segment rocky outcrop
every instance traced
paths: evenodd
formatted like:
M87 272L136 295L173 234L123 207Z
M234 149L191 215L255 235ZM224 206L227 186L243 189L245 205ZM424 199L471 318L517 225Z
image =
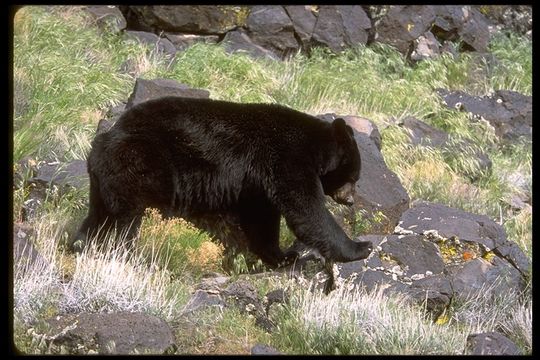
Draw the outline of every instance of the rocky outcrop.
M47 320L49 329L45 337L47 341L57 348L59 353L80 354L100 354L107 355L142 354L164 354L175 350L175 340L173 332L169 325L163 320L155 316L143 313L81 313L57 316Z
M211 41L226 44L229 52L247 51L250 56L260 57L265 53L264 57L284 59L301 50L309 53L313 47L324 47L336 52L362 45L379 42L391 45L412 60L417 61L438 56L441 52L470 51L485 52L492 33L509 28L530 34L532 26L532 13L530 7L524 6L411 5L371 6L349 5L259 5L231 6L185 5L180 6L156 5L152 6L119 6L129 30L150 32L170 39L174 36L214 36ZM100 6L88 8L91 13L105 13L123 26L116 12L111 7ZM461 43L460 49L453 49L449 42ZM185 49L187 43L181 39L179 49Z
M517 244L508 240L503 228L485 216L473 214L436 203L416 202L410 209L404 212L392 235L366 235L358 237L357 241L371 241L375 249L367 259L353 262L336 264L336 280L338 284L346 281L370 291L382 286L386 292L397 292L408 296L423 305L437 316L441 314L453 299L467 300L481 292L485 296L511 292L519 293L525 289L526 279L530 276L531 266L530 261ZM315 274L315 286L322 288L327 278L327 274L323 271ZM308 249L302 253L305 259L318 259ZM300 261L297 266L301 274L303 270L304 262Z
M524 95L514 91L506 90L497 90L492 94L482 97L476 96L472 96L462 91L450 91L443 89L436 90L448 108L460 111L464 111L470 113L473 120L477 120L482 119L488 122L495 130L496 135L502 139L508 141L515 141L522 137L529 140L532 138L532 96Z
M518 348L512 341L500 333L494 332L485 333L472 334L467 337L466 354L471 355L522 355L521 351Z

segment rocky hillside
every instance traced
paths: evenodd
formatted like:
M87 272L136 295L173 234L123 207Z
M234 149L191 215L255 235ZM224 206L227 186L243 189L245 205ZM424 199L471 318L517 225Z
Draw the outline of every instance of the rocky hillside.
M14 93L14 216L13 231L15 346L22 352L85 354L175 353L444 354L522 354L531 352L532 301L530 296L531 274L532 152L531 7L519 6L324 6L111 6L22 8L15 18ZM285 225L282 229L282 247L295 247L305 255L294 265L271 272L247 254L222 247L226 238L217 239L181 222L168 222L149 213L143 224L140 241L133 254L91 249L77 256L63 251L64 242L86 212L88 188L85 155L95 134L107 131L125 110L143 101L167 95L246 101L278 102L330 121L339 115L353 128L363 164L354 205L348 209L328 200L328 207L351 237L372 241L376 248L368 259L334 265L338 288L325 298L320 291L328 279L316 254L296 241ZM231 227L228 237L242 236Z

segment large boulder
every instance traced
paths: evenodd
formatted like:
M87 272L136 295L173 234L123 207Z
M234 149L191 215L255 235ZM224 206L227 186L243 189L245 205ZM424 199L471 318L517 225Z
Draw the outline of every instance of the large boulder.
M289 5L284 7L293 25L295 33L301 44L304 50L308 49L310 45L310 42L315 26L317 22L317 18L313 11L313 6L307 5Z
M127 110L137 104L153 99L165 96L174 96L200 98L209 98L209 93L207 90L199 89L195 89L171 79L157 79L149 80L140 78L136 80L134 89L127 102L125 109Z
M85 354L94 353L111 355L130 354L163 354L175 350L175 340L173 331L165 321L155 316L143 313L132 313L123 312L119 313L85 313L56 316L46 321L49 325L47 339L55 346L59 348L63 347L69 354Z
M434 9L435 6L415 5L399 5L395 6L390 6L386 13L375 22L375 41L381 42L393 46L403 54L407 54L412 51L413 41L430 30L436 15Z
M284 58L295 53L299 49L299 45L295 37L293 24L283 6L275 5L267 5L263 6L253 6L246 21L246 25L249 35L253 42L276 53L280 58Z
M177 33L199 34L200 35L223 34L238 27L243 21L247 10L245 6L226 6L204 5L146 5L142 6L119 6L127 21L128 29L153 32L158 34L162 31Z
M442 40L448 40L452 41L461 40L463 45L463 50L468 50L484 52L488 50L487 48L490 38L489 28L490 24L489 20L481 13L476 9L470 6L454 5L442 5L438 6L432 6L436 16L433 26L431 30L436 37Z
M367 43L368 37L368 31L371 27L371 21L360 5L343 5L339 6L331 5L323 5L319 7L317 20L314 27L312 37L312 43L315 45L322 44L337 52L344 50L345 48Z
M89 185L89 181L86 164L86 161L82 160L74 160L67 163L54 162L41 164L37 169L37 174L29 180L29 182L43 187L57 186L63 188L68 187L72 187L77 189L81 189Z
M467 341L465 353L468 355L522 355L522 353L516 345L509 339L503 335L497 332L489 332L485 333L472 334L467 337Z
M473 118L486 120L495 129L495 133L503 140L514 141L522 137L528 139L532 139L532 96L524 95L514 91L506 90L497 90L493 94L481 97L477 96L472 96L462 91L450 91L443 89L438 89L437 92L443 99L448 108L467 112L472 114Z

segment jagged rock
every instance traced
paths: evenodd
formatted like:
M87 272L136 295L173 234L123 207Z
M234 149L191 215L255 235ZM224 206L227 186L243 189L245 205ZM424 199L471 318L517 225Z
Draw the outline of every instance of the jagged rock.
M159 79L149 80L138 78L136 81L133 93L130 96L126 105L126 110L137 104L153 99L166 96L175 96L199 98L209 98L209 93L207 90L190 88L189 86L170 79Z
M127 23L122 13L117 6L111 5L100 5L96 6L89 6L87 10L92 16L96 22L99 27L107 29L115 33L118 33L127 28Z
M414 61L418 61L428 59L436 58L440 53L441 44L440 44L432 33L428 31L414 40L414 49L410 55L410 59Z
M361 44L366 44L368 39L368 31L371 27L371 22L361 6L357 5L343 5L339 6L331 5L320 5L317 20L313 29L312 40L314 45L322 44L337 52L344 50L345 48Z
M126 18L128 25L128 29L147 31L158 33L162 31L204 35L222 34L234 29L241 25L248 9L246 6L226 6L204 5L154 5L152 6L120 6L120 9Z
M204 309L210 306L215 306L222 307L226 306L226 304L216 291L208 292L208 290L196 290L195 292L185 306L182 312L183 314L187 314L195 312L199 310Z
M312 6L308 5L289 5L284 7L292 23L295 32L301 43L304 50L309 48L312 35L317 21L317 17L313 13Z
M440 255L436 246L431 242L424 240L422 236L414 235L399 236L395 235L389 235L386 242L381 245L382 250L384 254L396 260L403 270L406 276L411 277L418 274L425 274L430 271L432 275L444 272L444 263Z
M516 244L508 240L502 226L485 216L470 213L439 204L420 201L414 204L410 209L404 212L400 220L399 227L396 231L439 237L443 239L457 238L461 242L481 245L481 256L487 252L492 251L505 259L524 275L530 271L530 263L527 257Z
M414 5L399 5L397 6L390 6L386 14L379 19L375 24L376 33L375 37L375 41L385 43L395 47L401 54L408 54L412 49L413 41L428 31L431 27L435 19L435 14L434 9L438 6Z
M447 133L431 126L413 117L406 117L400 125L408 130L411 141L414 145L418 145L429 146L442 149L444 154L450 156L455 156L456 153L469 153L476 162L480 172L490 172L492 168L492 162L488 155L474 148L471 141L464 139L458 141L451 139ZM464 174L474 180L477 178L477 173L473 171ZM467 150L471 148L475 149L472 152Z
M497 90L493 95L481 97L473 96L467 94L461 91L449 91L442 89L436 90L443 99L448 108L455 109L472 113L475 117L487 120L495 129L496 134L503 139L513 141L521 137L528 139L532 139L532 96L526 96L514 91L506 90Z
M175 56L177 49L168 39L160 37L151 32L137 31L126 31L125 36L129 39L134 39L140 42L151 46L156 47L157 51L170 56Z
M255 58L266 58L272 60L279 60L279 56L261 46L256 44L252 41L244 30L240 29L239 30L229 31L225 36L222 43L226 52L230 53L234 53L238 52L242 53L246 53Z
M461 40L464 46L463 50L482 51L486 51L490 39L489 24L489 20L476 9L470 6L454 5L442 5L440 6L432 6L436 16L431 32L439 39L452 41Z
M449 305L454 295L454 291L452 287L452 282L443 274L437 274L413 281L409 288L403 292L411 297L419 303L425 306L426 310L433 314L435 318L439 317Z
M522 354L518 347L509 339L500 333L494 332L488 332L486 333L472 334L467 337L466 354L469 355L522 355Z
M481 258L474 259L457 266L448 266L448 273L447 277L450 279L455 297L464 300L471 298L480 293L485 294L497 294L513 292L518 292L523 289L524 283L519 271L507 262L495 256L491 261Z
M276 54L282 59L294 53L299 49L299 45L295 38L293 25L285 10L282 6L274 5L267 5L263 6L253 6L246 21L249 36L253 42L261 46L270 50Z
M219 35L203 35L185 34L181 34L165 33L165 37L175 46L177 50L181 51L186 49L196 43L214 44L218 43L219 39Z
M280 352L276 349L270 346L262 344L257 344L252 347L251 351L251 355L281 355L284 354Z
M390 233L401 215L409 206L409 196L397 177L386 165L377 145L369 136L377 137L378 130L373 130L370 135L356 130L363 130L357 117L337 115L343 118L352 127L355 134L355 139L358 145L362 162L362 166L360 178L356 185L356 192L354 205L348 209L344 210L345 216L350 217L349 222L354 222L354 214L360 211L366 211L368 219L374 219L379 212L385 215L376 221L370 221L370 234ZM332 122L334 117L327 114L316 116L325 121Z
M163 354L173 349L175 340L173 331L165 321L155 316L143 313L86 313L57 316L45 321L51 326L47 334L54 345L66 347L70 354L86 354L91 350L96 351L100 354Z
M82 160L74 160L66 164L63 164L58 162L50 163L46 163L39 167L37 171L37 175L29 180L28 182L44 186L55 185L60 187L69 186L79 189L88 186L89 182L87 170L86 161Z

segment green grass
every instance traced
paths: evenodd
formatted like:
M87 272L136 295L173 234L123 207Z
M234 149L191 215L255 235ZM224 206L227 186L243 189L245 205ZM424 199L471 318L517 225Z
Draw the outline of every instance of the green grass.
M413 200L418 199L439 202L501 221L509 237L532 258L532 211L513 212L504 201L532 187L532 143L500 145L492 129L482 122L472 123L466 114L446 109L434 90L439 87L481 95L504 88L530 95L532 91L532 41L508 33L494 37L489 46L498 61L491 65L468 52L455 59L448 55L411 65L396 50L381 44L347 50L338 55L316 48L310 57L300 54L285 62L253 59L243 54L228 55L220 45L197 44L178 54L173 62L151 48L98 29L81 7L60 6L49 9L32 6L23 8L15 15L13 68L14 72L13 166L24 157L32 161L85 159L98 123L109 107L127 99L137 78L168 78L210 91L211 98L241 102L276 102L314 115L329 112L367 117L379 126L382 136L382 153L389 168L395 172ZM227 254L206 234L183 222L167 221L149 213L144 221L135 257L128 258L115 251L100 253L91 248L78 257L64 252L62 243L76 228L87 211L87 189L66 192L50 189L37 217L29 222L39 231L32 240L53 266L16 265L15 272L16 343L29 352L44 352L25 331L36 321L63 311L144 310L178 323L181 310L201 275L209 271L224 272L221 258L231 256L233 278L265 267L255 264L250 254ZM255 342L269 343L285 353L338 354L451 354L463 351L465 335L474 329L465 319L468 306L454 308L452 322L436 326L419 315L418 309L405 304L403 300L352 292L336 292L324 301L315 294L297 291L291 305L274 312L280 329L271 334L263 333L252 320L233 310L202 315L199 330L178 325L177 334L190 330L195 336L180 343L179 353L246 353ZM526 299L512 308L502 304L480 321L486 329L503 328L526 353L532 350L530 329L532 302ZM456 153L411 145L406 133L393 123L410 115L449 133L451 140L467 139L475 145L468 152ZM494 163L491 173L481 173L470 158L477 149L486 152ZM18 221L29 190L22 185L14 191L14 219ZM359 214L350 229L356 235L369 231L370 223ZM293 243L294 235L282 224L280 235L283 249ZM258 291L262 294L283 284L261 281ZM515 176L524 178L525 183L517 186ZM69 285L58 287L61 279ZM294 290L299 284L286 284ZM514 319L506 310L513 309ZM478 177L473 183L468 175Z

